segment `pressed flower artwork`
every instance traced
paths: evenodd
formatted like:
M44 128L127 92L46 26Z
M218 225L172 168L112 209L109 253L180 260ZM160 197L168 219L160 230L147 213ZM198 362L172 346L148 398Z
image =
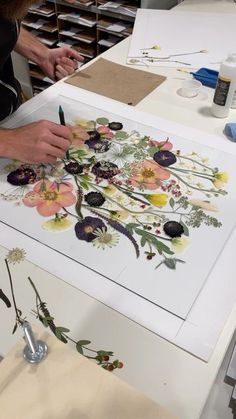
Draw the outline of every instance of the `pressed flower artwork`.
M227 172L227 154L217 160L217 153L212 150L135 122L100 111L85 106L85 111L77 114L75 107L68 123L73 135L72 145L66 157L54 166L34 166L17 163L2 162L0 199L2 221L11 222L7 219L10 207L16 216L11 224L37 240L99 273L154 303L164 307L180 316L185 317L206 278L234 225L234 220L230 220L230 204L228 186L230 178ZM186 304L177 297L176 291L186 295Z

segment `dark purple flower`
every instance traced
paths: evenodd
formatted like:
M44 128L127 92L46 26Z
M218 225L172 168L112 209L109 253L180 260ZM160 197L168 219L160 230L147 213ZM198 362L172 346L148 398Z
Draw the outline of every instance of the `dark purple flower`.
M90 131L87 132L89 136L89 140L99 140L100 138L100 133L98 131L94 130Z
M98 207L102 206L105 201L105 199L103 195L99 192L89 192L89 193L85 195L85 201L92 207Z
M175 155L170 151L166 150L160 150L155 153L153 157L154 161L155 161L161 166L167 167L174 164L177 160Z
M100 229L104 228L107 229L103 221L96 217L92 217L88 216L83 219L83 221L78 222L75 226L75 232L78 239L90 242L97 237L94 233L95 230L99 228Z
M101 153L108 151L111 145L111 144L109 141L103 140L99 138L99 139L92 138L90 139L85 141L85 143L88 147L92 149L96 152Z
M81 165L77 162L72 161L70 162L66 164L65 164L64 168L68 173L73 174L81 174L83 171L83 167L84 169L83 165Z
M111 130L116 131L121 130L123 128L123 124L119 122L112 122L108 124L108 126Z
M118 174L119 172L118 166L113 163L105 161L100 161L102 162L97 162L92 168L92 173L97 177L106 179L111 178Z
M17 186L21 186L36 182L36 177L37 177L36 173L32 168L23 166L15 170L8 174L7 179L8 182L13 185Z
M184 233L184 229L182 225L178 222L174 221L169 221L165 223L163 227L164 231L168 236L172 238L179 237Z

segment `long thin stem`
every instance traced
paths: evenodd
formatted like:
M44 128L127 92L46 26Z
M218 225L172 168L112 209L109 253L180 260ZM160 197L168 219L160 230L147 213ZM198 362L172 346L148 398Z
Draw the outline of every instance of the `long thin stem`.
M5 259L5 263L7 268L9 279L11 291L13 303L15 311L16 317L17 322L20 324L24 321L19 317L19 311L17 307L14 293L13 284L12 278L9 266L7 259Z

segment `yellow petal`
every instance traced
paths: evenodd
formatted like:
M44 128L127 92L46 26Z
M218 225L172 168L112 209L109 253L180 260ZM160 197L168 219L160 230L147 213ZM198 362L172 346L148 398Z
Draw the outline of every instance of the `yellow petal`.
M168 200L168 195L163 193L164 194L159 194L145 195L145 198L153 205L159 207L163 207L167 204Z

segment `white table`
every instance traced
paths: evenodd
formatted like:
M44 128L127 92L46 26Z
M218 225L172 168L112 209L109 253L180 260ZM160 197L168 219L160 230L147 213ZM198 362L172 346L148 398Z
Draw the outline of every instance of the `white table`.
M91 339L95 346L113 350L119 358L123 359L126 366L119 376L153 399L165 406L173 413L182 419L198 419L200 415L235 329L236 321L236 307L231 313L209 362L205 363L171 344L92 298L68 285L36 266L28 262L24 262L20 269L14 268L12 274L16 276L15 289L19 306L24 308L27 313L33 306L32 292L30 288L25 286L27 275L32 277L41 294L43 299L47 301L52 312L57 320L58 324L69 327L75 337ZM203 97L190 100L179 97L176 92L181 83L182 74L172 69L157 68L157 72L168 76L167 81L155 91L137 105L137 109L151 113L191 127L201 129L212 135L218 134L222 137L221 141L226 141L222 133L223 126L227 120L218 120L201 111L204 107L209 109L212 99L213 92L209 89L204 89ZM179 10L189 9L210 11L214 3L214 11L220 10L236 11L236 5L231 1L208 1L196 2L192 0L186 0L179 6ZM0 353L5 354L20 335L19 333L13 336L9 333L14 321L14 314L6 309L0 314L5 326L1 338ZM128 38L104 54L103 57L124 65L129 43ZM7 251L1 246L0 251L1 272L5 272L4 258ZM32 100L41 101L50 94L50 89ZM236 119L236 111L232 111L229 120ZM7 284L6 274L2 284ZM24 113L24 108L20 111Z

